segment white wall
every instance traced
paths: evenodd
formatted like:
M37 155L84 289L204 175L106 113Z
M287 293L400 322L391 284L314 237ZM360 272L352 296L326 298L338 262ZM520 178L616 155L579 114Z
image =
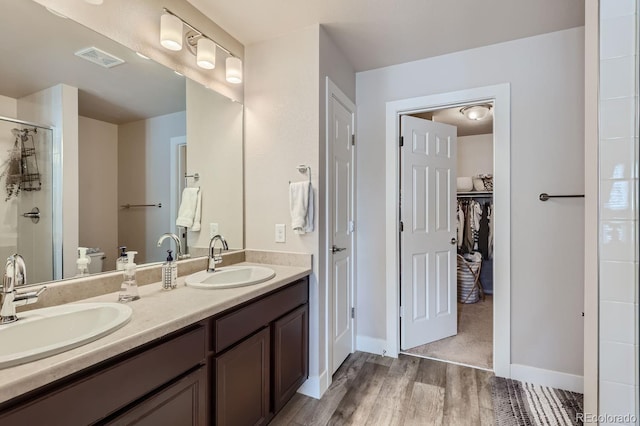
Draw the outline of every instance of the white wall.
M472 177L481 174L493 174L493 134L485 134L483 135L462 136L457 138L457 175L460 176Z
M187 133L187 174L199 173L200 179L196 181L189 179L188 184L202 187L201 232L189 232L187 240L190 247L208 248L210 240L210 223L218 223L219 233L225 237L231 249L244 248L243 224L244 226L243 204L243 106L191 80L187 80L186 96L187 108L186 119Z
M309 253L313 253L313 270L310 280L310 378L303 388L302 392L319 397L330 378L326 363L326 285L321 263L327 261L322 249L324 242L324 215L318 216L324 210L325 124L325 79L327 75L348 95L353 97L355 93L355 75L350 64L321 27L316 25L279 38L247 46L246 51L245 114L245 229L247 248ZM295 169L298 164L310 165L312 172L312 181L315 191L315 232L304 235L294 235L290 226L288 182L307 179ZM285 223L287 242L274 243L274 224Z
M543 203L537 200L540 192L578 194L583 192L583 117L584 33L581 27L365 72L357 73L358 138L360 142L358 161L358 297L357 304L359 337L384 340L387 334L385 313L385 238L381 230L385 228L384 182L385 156L385 102L390 101L504 83L511 84L511 195L511 293L511 363L582 376L582 321L584 208L582 198Z
M297 164L306 164L312 167L312 183L317 192L319 181L318 171L319 159L319 58L318 53L319 33L317 25L271 40L246 46L245 111L245 231L247 248L309 253L313 254L313 270L310 280L310 378L317 377L325 370L324 357L319 346L325 335L324 318L319 311L320 299L323 295L324 287L318 281L318 253L319 231L303 235L294 234L290 225L288 182L306 179L296 169ZM274 224L286 224L286 243L274 243ZM317 202L315 208L315 218L319 212Z
M0 95L0 116L11 118L16 118L17 114L17 100L6 96Z
M118 245L125 245L128 250L137 251L136 263L144 263L162 261L166 258L166 246L157 248L157 241L162 234L175 228L170 222L170 162L170 138L186 135L186 116L184 111L139 121L120 125L118 131L118 206L128 204L153 204L162 203L163 208L149 207L119 209L118 220Z
M600 0L600 23L599 146L600 186L599 233L600 237L599 284L600 319L599 338L599 413L611 415L636 415L635 421L623 424L640 424L639 384L638 289L638 163L638 75L638 2L634 0Z
M85 247L98 247L107 255L102 267L105 271L115 269L115 261L118 255L118 234L114 231L118 229L118 198L117 194L118 176L118 125L80 116L79 121L79 130L78 153L79 163L79 245Z
M63 266L63 277L75 276L78 241L78 146L78 92L77 88L61 84L18 99L18 119L53 127L53 135L52 160L39 159L43 165L55 164L51 179L43 180L43 191L34 192L30 197L36 205L47 205L53 195L53 211L62 211L61 217L54 217L53 224L42 219L37 225L42 225L38 232L34 227L19 230L19 234L27 240L31 239L28 232L36 232L35 245L37 251L31 259L24 257L28 264L34 265L36 261L42 265L43 270L50 270L49 264L52 260L49 235L41 230L48 226L53 228L54 238L63 241L53 253L54 265L60 261ZM35 282L48 280L48 274L39 275L33 268L30 281ZM43 212L42 217L52 216Z
M599 64L598 52L599 44L599 0L586 0L585 5L585 157L585 245L584 249L585 257L585 290L584 357L584 412L597 414L598 402L598 249L598 188L599 184L598 167L598 86Z

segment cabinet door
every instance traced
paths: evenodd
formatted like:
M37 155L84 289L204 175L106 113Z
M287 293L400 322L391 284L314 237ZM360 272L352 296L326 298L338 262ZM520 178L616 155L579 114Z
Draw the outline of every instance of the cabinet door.
M295 393L308 376L308 303L297 309L274 322L273 326L274 364L274 408L275 412L279 411Z
M206 425L207 403L206 393L207 385L207 369L203 366L147 399L144 400L112 421L106 424L111 425L161 426L202 426Z
M215 359L215 416L217 425L240 426L265 424L269 415L270 383L270 337L269 328L265 328Z

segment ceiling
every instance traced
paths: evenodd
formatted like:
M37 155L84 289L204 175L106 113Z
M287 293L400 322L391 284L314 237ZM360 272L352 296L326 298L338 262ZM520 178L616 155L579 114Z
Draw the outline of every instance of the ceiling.
M116 124L125 123L185 110L185 79L176 75L169 69L154 62L140 58L131 50L71 20L55 16L37 3L30 1L0 0L3 11L0 17L0 62L0 94L16 99L53 86L62 83L78 88L79 113L83 116ZM125 60L124 64L108 69L99 66L73 55L75 51L92 46L97 47L115 56Z
M303 0L187 0L246 46L251 44L281 36L317 23L323 24L331 37L348 57L357 72L546 33L584 25L584 0Z

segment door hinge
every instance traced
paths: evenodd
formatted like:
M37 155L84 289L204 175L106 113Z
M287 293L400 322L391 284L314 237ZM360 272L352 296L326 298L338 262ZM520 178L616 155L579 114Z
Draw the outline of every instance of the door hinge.
M355 232L355 221L349 221L349 232L351 233Z
M352 134L351 143L353 147L355 144L355 134Z
M355 317L355 307L352 307L351 310L351 318L354 319Z
M402 147L404 146L404 140L403 136L400 136L399 142L399 146Z
M404 308L405 307L401 306L399 308L399 314L400 318L404 317Z
M403 232L404 230L404 228L403 221L400 221L400 232Z

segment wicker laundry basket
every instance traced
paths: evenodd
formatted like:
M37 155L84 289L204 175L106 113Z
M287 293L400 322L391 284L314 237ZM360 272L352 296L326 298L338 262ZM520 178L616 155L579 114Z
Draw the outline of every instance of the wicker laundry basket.
M457 255L457 282L458 302L463 303L475 303L479 301L481 295L484 296L481 285L479 280L482 263L481 257L478 261L469 258L465 259L462 255Z

